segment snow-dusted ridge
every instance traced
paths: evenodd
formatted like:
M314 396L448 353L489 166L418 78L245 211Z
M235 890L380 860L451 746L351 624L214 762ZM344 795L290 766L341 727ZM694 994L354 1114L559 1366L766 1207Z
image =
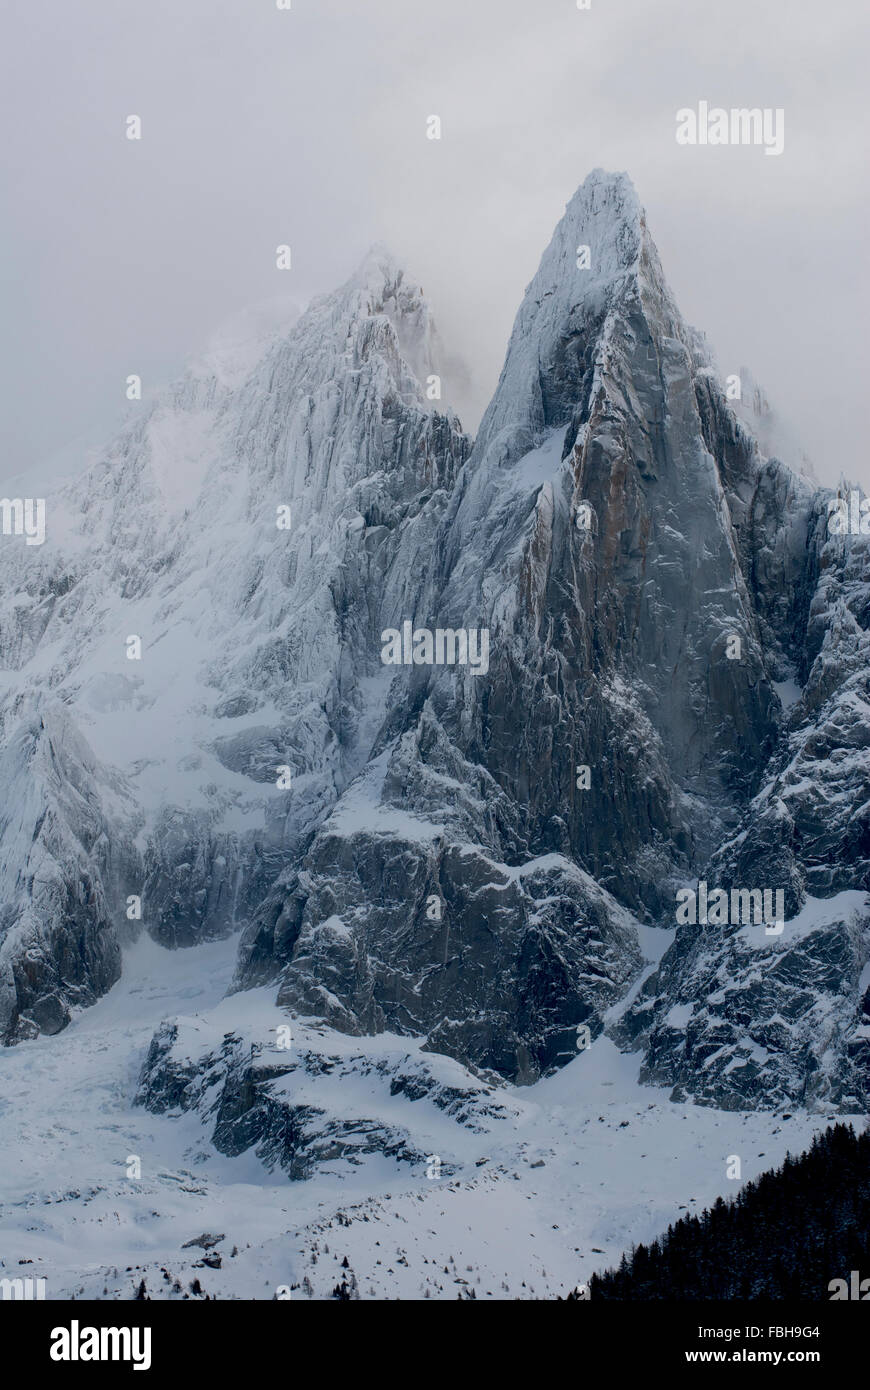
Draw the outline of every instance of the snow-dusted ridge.
M681 319L629 177L595 170L572 198L520 306L497 390L473 442L450 409L446 358L421 287L379 246L342 288L305 308L242 316L77 479L50 497L44 546L0 545L0 865L0 1037L0 1092L47 1148L44 1167L16 1175L3 1216L16 1236L5 1260L31 1259L49 1272L55 1293L125 1296L144 1274L150 1291L183 1297L194 1274L217 1297L272 1297L279 1284L326 1297L336 1281L331 1220L363 1296L453 1296L481 1278L478 1297L555 1295L666 1225L688 1184L698 1205L726 1190L725 1156L742 1152L746 1178L806 1141L828 1115L866 1111L870 1052L870 557L866 538L829 536L825 493L776 458L781 438L753 385L746 410L731 408L703 339ZM674 928L675 888L703 877L724 887L784 888L788 919L781 939L758 943L749 929ZM489 631L490 669L381 664L381 633L404 623ZM185 1239L225 1231L220 1267L180 1251ZM72 1174L61 1204L48 1197L63 1142ZM96 1108L80 1126L62 1098L95 1089ZM282 1023L295 1033L286 1056L271 1041ZM84 1253L70 1261L60 1247L72 1230ZM141 1150L141 1180L120 1171ZM396 1256L374 1256L371 1228ZM48 1133L51 1103L66 1117Z
M364 762L381 721L386 691L375 639L396 607L411 607L422 577L418 558L433 541L445 494L469 447L454 416L437 412L403 354L424 372L435 333L422 292L379 248L340 291L316 301L297 319L283 307L281 331L260 313L227 329L182 381L149 404L85 476L48 499L49 537L39 552L0 548L0 651L5 668L0 713L6 739L50 698L62 703L107 779L125 775L143 868L128 876L127 892L144 898L148 929L177 945L225 932L249 913L286 856L309 834ZM294 769L294 795L275 788L280 765ZM127 637L141 637L142 660L127 659ZM279 507L290 508L291 529L278 529ZM14 1039L18 1025L14 1016L3 1032Z

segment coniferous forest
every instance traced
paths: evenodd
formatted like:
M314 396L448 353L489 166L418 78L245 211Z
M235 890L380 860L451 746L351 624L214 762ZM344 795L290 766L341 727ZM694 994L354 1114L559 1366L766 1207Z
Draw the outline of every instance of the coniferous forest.
M850 1125L838 1123L816 1138L808 1152L796 1159L788 1154L782 1166L746 1184L732 1202L719 1197L711 1210L679 1220L649 1246L640 1244L629 1257L624 1255L619 1268L590 1278L590 1300L830 1300L837 1296L870 1298L870 1130L857 1136ZM868 1280L862 1295L858 1292L861 1280ZM845 1280L845 1285L830 1287L834 1280Z

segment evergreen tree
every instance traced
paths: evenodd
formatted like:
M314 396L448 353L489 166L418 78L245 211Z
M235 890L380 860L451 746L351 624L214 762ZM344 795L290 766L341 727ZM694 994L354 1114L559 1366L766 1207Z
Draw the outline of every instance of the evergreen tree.
M681 1218L650 1246L640 1245L629 1255L623 1255L618 1269L591 1276L590 1299L631 1300L777 1299L800 1300L829 1300L829 1284L835 1277L848 1280L851 1270L858 1270L862 1278L870 1278L870 1130L857 1136L849 1125L838 1123L815 1137L808 1152L798 1159L788 1153L782 1165L747 1183L732 1201L718 1197L711 1210Z

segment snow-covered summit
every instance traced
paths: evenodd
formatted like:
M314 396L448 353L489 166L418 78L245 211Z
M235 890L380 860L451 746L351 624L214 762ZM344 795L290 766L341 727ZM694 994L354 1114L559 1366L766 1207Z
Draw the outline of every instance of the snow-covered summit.
M436 371L434 326L423 291L386 252L377 248L343 286L297 315L292 305L235 319L183 377L148 403L80 479L48 496L45 545L29 548L6 536L0 546L0 720L7 738L49 698L60 700L101 766L123 770L137 810L144 872L126 888L144 900L143 925L178 945L228 930L323 815L365 760L380 724L385 691L377 638L396 608L413 611L449 488L470 447L455 417L428 395L426 377ZM278 786L281 767L292 770L293 791Z
M564 378L595 367L594 355L609 317L617 305L639 296L642 288L660 298L666 293L658 255L647 230L644 211L628 175L595 169L570 199L518 310L496 392L483 417L476 441L478 458L498 439L503 459L540 441L540 432L568 419L576 398L573 385Z
M676 308L630 179L595 170L570 201L518 311L501 378L473 449L448 406L438 339L423 290L385 247L375 246L343 285L294 314L225 329L200 362L128 427L78 483L49 499L46 545L29 549L7 537L0 549L0 720L9 748L49 698L62 702L77 766L93 767L93 799L63 805L51 777L26 802L28 824L62 827L58 902L71 900L90 823L113 829L108 789L122 785L132 813L114 858L116 895L141 894L144 927L162 942L188 946L245 925L236 985L273 983L278 1004L360 1035L383 1028L424 1038L431 1049L525 1082L565 1061L581 1023L595 1035L640 968L638 927L667 919L674 893L739 832L755 867L788 865L790 904L807 892L863 888L863 759L852 759L836 811L804 766L816 744L808 734L785 760L782 740L802 721L861 740L866 567L859 544L842 561L820 533L823 502L766 451L730 406L701 341ZM405 625L487 631L489 667L381 663L382 632ZM69 1005L7 994L7 1035ZM26 879L1 924L10 942L29 908ZM46 949L61 956L83 939L73 913ZM839 865L830 881L818 874L817 859L832 846ZM775 755L784 792L765 796ZM807 682L786 717L781 691ZM17 753L5 765L12 783L27 774ZM6 978L24 979L17 945Z

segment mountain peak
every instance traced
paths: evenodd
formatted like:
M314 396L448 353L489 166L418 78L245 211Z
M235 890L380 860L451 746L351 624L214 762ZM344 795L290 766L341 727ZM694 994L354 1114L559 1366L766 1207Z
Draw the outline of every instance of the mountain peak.
M584 376L593 361L598 341L612 309L620 302L636 301L643 289L667 304L669 316L677 316L666 288L657 252L647 231L644 211L628 174L594 168L569 201L518 310L499 385L481 424L476 447L479 455L499 434L509 455L518 447L523 453L541 431L566 421L571 412L567 405L573 389L564 374ZM574 345L575 366L570 370L562 359L568 342ZM549 404L544 398L548 381L552 387Z
M430 304L419 281L409 273L393 250L382 242L374 242L353 273L337 291L313 301L312 309L325 310L333 322L346 321L348 335L361 330L367 342L371 341L372 320L386 320L392 331L398 356L411 377L401 381L402 394L427 409L442 397L429 398L426 393L427 382L435 375L441 381L445 374L444 351L435 324ZM395 368L398 378L404 377L397 361Z
M641 224L644 218L644 211L631 178L626 171L609 171L597 166L586 177L566 204L566 217L581 213L610 216L611 220Z
M609 172L596 167L587 177L568 202L564 213L542 258L538 276L556 273L561 277L567 267L581 269L580 261L586 262L587 282L591 285L637 269L646 233L645 213L629 176L623 172ZM588 257L582 253L582 247L588 248Z
M406 270L399 258L392 248L382 241L375 241L368 249L348 283L355 283L372 287L400 282L406 278Z

